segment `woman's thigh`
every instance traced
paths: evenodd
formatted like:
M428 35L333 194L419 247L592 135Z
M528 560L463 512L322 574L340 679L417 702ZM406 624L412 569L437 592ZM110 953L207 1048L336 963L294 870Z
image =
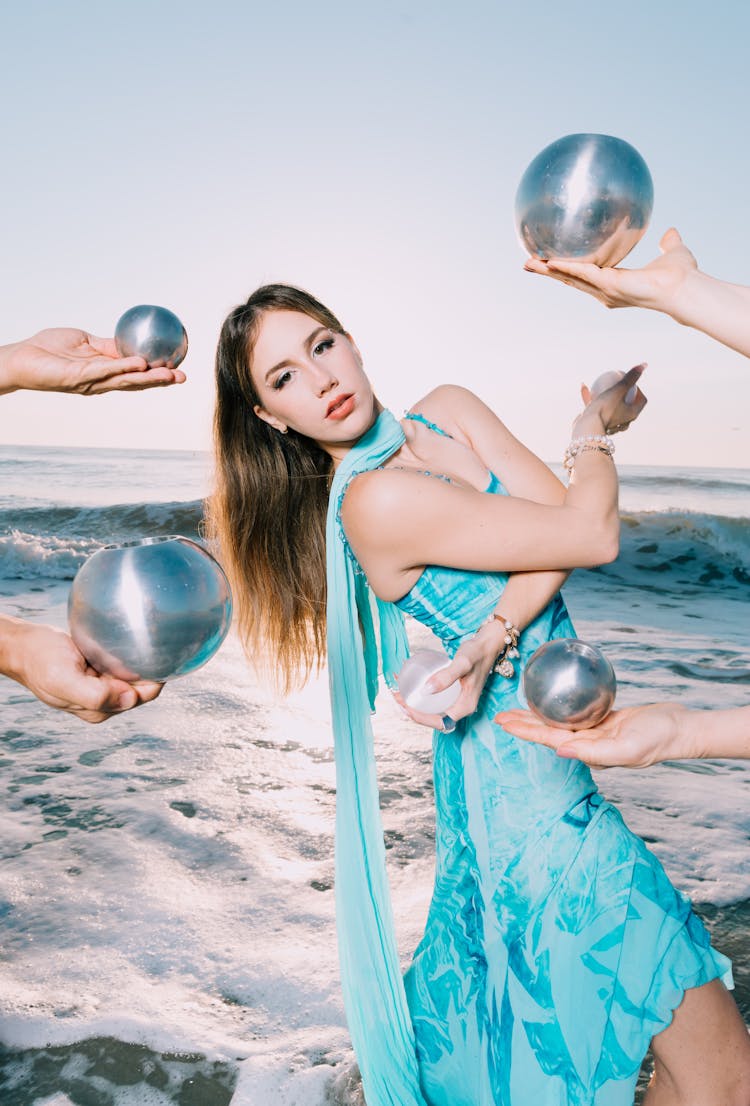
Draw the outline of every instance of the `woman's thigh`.
M655 1063L654 1076L644 1100L644 1106L750 1106L750 1038L734 999L718 979L704 985L687 990L668 1027L652 1039L652 1050Z

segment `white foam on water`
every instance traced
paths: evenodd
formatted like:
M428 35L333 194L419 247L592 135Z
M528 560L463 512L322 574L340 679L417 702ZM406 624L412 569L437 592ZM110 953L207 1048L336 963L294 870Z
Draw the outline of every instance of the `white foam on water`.
M3 1043L12 1048L32 1048L106 1035L168 1053L195 1053L236 1066L239 1075L231 1106L363 1106L340 997L333 895L334 773L326 672L283 703L258 684L232 636L204 670L168 685L157 702L95 728L43 707L19 686L0 680L0 788L0 922L5 957L0 962L0 1011ZM689 675L697 656L738 672L750 659L738 602L707 595L686 603L618 585L602 575L579 576L568 590L581 637L606 646L619 673L619 705L675 696L696 707L746 702L746 686ZM599 773L599 784L664 863L675 883L698 901L721 904L750 898L748 771L744 762L711 762ZM399 947L405 967L423 929L432 884L434 811L430 781L431 733L404 719L388 694L382 691L374 724ZM13 582L0 610L64 625L67 587L34 571L41 592ZM117 1106L160 1106L175 1099L170 1090L112 1087ZM413 636L415 647L431 643L425 631ZM45 1101L63 1106L65 1095Z

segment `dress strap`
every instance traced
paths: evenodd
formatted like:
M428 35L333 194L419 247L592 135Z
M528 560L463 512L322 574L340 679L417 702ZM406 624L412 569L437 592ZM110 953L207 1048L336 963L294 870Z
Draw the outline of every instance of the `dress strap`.
M404 418L422 423L431 430L442 436L452 439L452 436L446 431L420 413L412 413L406 412Z

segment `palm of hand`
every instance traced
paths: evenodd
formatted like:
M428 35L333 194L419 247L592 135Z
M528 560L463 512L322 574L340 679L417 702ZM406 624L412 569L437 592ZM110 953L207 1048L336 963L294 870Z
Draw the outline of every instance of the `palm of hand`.
M19 358L23 357L23 377L28 382L24 385L31 389L87 393L98 378L97 370L107 367L106 363L117 355L113 342L111 352L95 348L86 332L72 328L51 328L40 332L20 347Z
M527 270L551 277L590 294L609 308L638 306L667 311L688 273L697 269L697 262L690 250L684 245L678 232L672 228L662 238L660 243L661 255L640 269L612 268L600 268L593 263L557 260L546 262L531 258L525 265Z

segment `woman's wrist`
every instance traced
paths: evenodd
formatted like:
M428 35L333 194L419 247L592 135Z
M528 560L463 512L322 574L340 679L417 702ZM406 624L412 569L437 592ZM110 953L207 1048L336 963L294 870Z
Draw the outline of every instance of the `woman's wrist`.
M573 438L584 437L590 435L597 436L606 434L606 429L601 415L598 410L592 410L587 407L574 421L572 427L572 434Z

